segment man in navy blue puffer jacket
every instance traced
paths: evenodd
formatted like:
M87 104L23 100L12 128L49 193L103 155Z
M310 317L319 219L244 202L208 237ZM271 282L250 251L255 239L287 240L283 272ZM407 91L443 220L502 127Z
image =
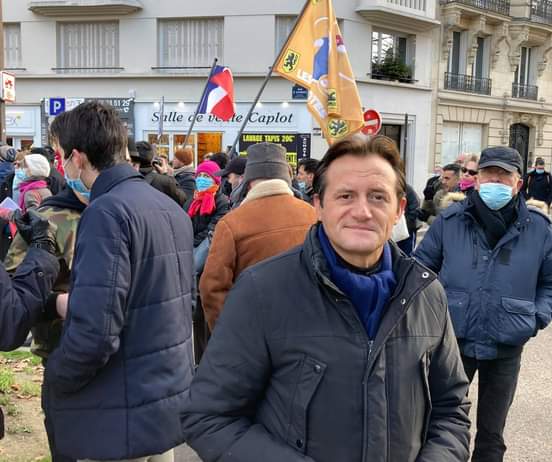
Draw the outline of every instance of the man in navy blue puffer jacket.
M170 453L162 460L169 460L171 449L183 442L179 418L183 401L192 377L191 302L192 266L192 227L186 213L172 200L149 185L125 160L126 136L125 129L113 109L91 101L57 117L51 128L52 139L64 158L67 185L89 201L78 228L66 320L60 346L49 356L45 376L45 408L52 425L56 451L78 460L125 460ZM64 316L64 296L57 300L58 312Z

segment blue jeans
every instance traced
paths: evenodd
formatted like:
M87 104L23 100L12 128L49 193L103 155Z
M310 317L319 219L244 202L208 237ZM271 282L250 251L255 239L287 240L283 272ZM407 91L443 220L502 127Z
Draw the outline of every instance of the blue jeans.
M197 275L200 275L203 271L208 254L210 245L210 241L209 238L205 238L198 246L193 249L194 270Z

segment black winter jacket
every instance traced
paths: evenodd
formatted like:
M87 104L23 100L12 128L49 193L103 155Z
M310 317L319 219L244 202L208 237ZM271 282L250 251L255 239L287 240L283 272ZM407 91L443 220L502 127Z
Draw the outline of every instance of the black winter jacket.
M320 248L314 225L302 246L244 271L230 292L191 387L182 422L186 441L206 462L415 462L466 462L469 456L468 385L447 310L445 294L435 275L393 247L393 270L399 283L384 313L375 341L370 341L353 305L330 281L325 258Z
M214 232L215 227L218 222L229 210L229 202L227 197L219 190L216 194L215 198L216 210L210 215L200 215L199 213L192 217L192 221L194 237L194 247L199 246L204 239ZM184 205L184 209L188 211L194 198L192 198Z
M31 328L41 317L51 288L57 277L59 269L59 264L56 258L43 250L30 248L25 259L11 279L2 264L0 271L0 350L3 351L15 349L22 345L29 333Z
M51 420L56 446L59 452L75 459L112 460L133 459L165 452L183 442L178 416L192 377L193 367L191 329L192 233L190 221L183 209L162 194L152 189L131 166L122 164L103 171L92 187L91 202L82 215L79 225L73 266L68 315L60 345L48 358L45 376L44 405Z
M163 175L157 172L151 167L147 168L141 168L140 172L151 186L168 196L181 206L183 206L188 199L185 193L179 187L174 177L166 175Z
M180 188L186 195L186 201L193 197L195 189L195 172L191 169L188 171L183 171L175 172L175 178Z
M527 199L534 199L545 202L549 205L552 201L552 177L550 173L546 172L542 174L538 174L535 172L531 172L526 175L524 179L523 190L524 197Z

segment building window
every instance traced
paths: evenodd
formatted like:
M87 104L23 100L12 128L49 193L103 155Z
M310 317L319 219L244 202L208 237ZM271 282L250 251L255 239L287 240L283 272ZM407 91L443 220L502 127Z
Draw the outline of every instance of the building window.
M192 68L211 67L214 57L223 58L223 45L224 23L223 18L192 18L190 19L166 20L159 20L159 67L164 68Z
M58 23L58 72L67 73L111 73L119 71L119 22L93 22L91 23Z
M4 65L7 70L21 67L21 28L19 23L6 23L3 25L4 31Z
M450 122L443 123L442 144L442 154L441 161L442 165L453 163L461 153L478 153L482 150L483 130L483 125L477 124Z
M295 16L276 16L276 21L275 54L279 53L286 42L295 24L297 17Z
M381 78L392 80L403 80L410 81L413 77L413 61L415 52L414 47L414 41L409 37L405 35L378 31L373 31L372 36L372 78L380 79Z
M535 63L534 56L534 52L533 48L527 47L521 47L521 52L520 63L516 70L515 75L515 83L522 85L531 85L533 82L533 77L535 74L533 67Z
M467 46L466 39L466 32L454 31L452 35L452 46L449 55L448 72L452 74L459 75L464 75L466 72L466 50Z
M473 65L473 71L472 73L475 77L480 79L489 77L489 44L490 40L488 38L478 37L477 42L478 46L475 61Z

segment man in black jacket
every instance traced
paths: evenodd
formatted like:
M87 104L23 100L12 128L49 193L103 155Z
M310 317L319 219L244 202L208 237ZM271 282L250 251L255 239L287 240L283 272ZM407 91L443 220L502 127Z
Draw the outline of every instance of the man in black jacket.
M182 418L182 426L186 440L205 462L334 462L338 461L419 462L467 462L469 449L468 386L447 309L446 296L436 276L410 258L405 258L389 240L393 227L405 209L405 182L396 145L388 138L355 136L333 143L318 168L314 182L315 204L320 222L312 228L302 246L245 270L230 292L192 385Z
M175 202L181 206L189 199L184 192L179 187L174 177L166 174L162 174L157 171L153 165L154 157L154 148L149 142L142 141L135 144L135 148L129 142L129 151L132 162L150 185L161 192L172 198Z
M64 157L64 166L69 187L90 200L80 219L76 241L66 319L60 345L48 358L45 374L47 395L43 397L51 422L54 443L59 453L80 460L129 460L163 454L169 460L172 449L184 441L177 421L193 372L191 326L192 251L192 230L190 219L177 204L145 183L141 175L126 162L126 131L116 112L109 106L90 101L58 116L51 126L51 134L55 144ZM58 312L66 311L58 304Z
M549 207L552 201L552 177L550 173L545 170L545 162L543 158L538 157L535 162L535 169L524 177L524 183L522 187L523 196L527 199L533 199L544 202L545 202Z

